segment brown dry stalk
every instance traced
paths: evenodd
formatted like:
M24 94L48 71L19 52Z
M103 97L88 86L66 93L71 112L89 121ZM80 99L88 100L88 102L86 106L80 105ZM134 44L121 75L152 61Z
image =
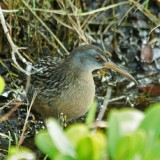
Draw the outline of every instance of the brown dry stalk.
M33 104L37 94L38 93L34 92L33 97L28 110L27 109L27 114L23 128L20 138L18 142L18 146L20 146L22 144L25 137L24 135L27 127L26 128L28 121L29 115Z
M14 112L16 111L19 106L21 106L21 102L17 102L15 106L13 106L13 108L7 113L3 116L0 117L0 122L6 121L13 113Z

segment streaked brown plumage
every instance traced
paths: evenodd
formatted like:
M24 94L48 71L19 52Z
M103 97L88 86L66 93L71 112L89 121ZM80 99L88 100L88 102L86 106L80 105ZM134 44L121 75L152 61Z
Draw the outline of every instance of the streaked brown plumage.
M92 75L92 71L102 68L107 67L116 70L130 79L136 82L134 78L131 75L115 66L112 62L107 60L104 52L99 48L95 46L91 45L84 45L77 48L63 61L58 58L54 57L46 57L37 62L34 66L35 67L42 70L32 76L32 83L38 94L34 104L35 110L41 114L43 118L54 117L58 117L58 114L62 113L67 116L67 120L75 119L85 114L89 109L94 99L95 93L95 87Z

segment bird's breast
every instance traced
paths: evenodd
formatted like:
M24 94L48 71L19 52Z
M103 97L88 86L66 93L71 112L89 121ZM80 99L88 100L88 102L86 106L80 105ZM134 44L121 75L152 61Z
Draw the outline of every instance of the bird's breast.
M58 112L66 115L68 120L72 119L77 118L85 114L89 109L94 99L95 93L95 87L92 75L93 74L83 73L84 74L80 77L74 78L75 80L74 82L69 84L68 89L63 92L62 93L57 102L56 105L58 108Z

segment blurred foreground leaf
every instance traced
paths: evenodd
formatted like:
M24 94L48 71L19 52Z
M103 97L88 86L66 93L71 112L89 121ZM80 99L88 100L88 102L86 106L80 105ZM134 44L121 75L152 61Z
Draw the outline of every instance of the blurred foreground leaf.
M20 148L16 147L11 147L8 153L8 155L6 159L7 160L35 160L35 155L32 151L27 148L23 147Z
M70 140L74 146L77 153L77 159L79 160L83 159L84 160L89 160L87 159L94 160L98 160L105 159L107 154L106 151L106 138L105 134L104 134L100 132L93 132L89 130L87 125L83 124L75 124L71 126L66 130L66 134L67 136Z
M0 94L2 94L4 90L5 86L5 81L4 80L0 75Z
M160 135L160 124L159 126L160 118L160 103L156 103L158 104L151 105L149 109L144 113L137 110L125 110L127 109L119 110L114 110L110 113L109 120L108 139L108 148L109 154L113 160L125 159L132 160L136 159L143 160L152 160L150 159L158 160L160 156L159 147L160 149L160 143L159 139Z
M136 131L136 130L139 126L140 123L144 117L144 116L143 112L136 110L126 109L122 109L124 110L114 110L110 113L109 120L108 140L109 146L109 151L112 157L116 157L117 150L119 149L118 144L119 146L119 141L123 139L120 139L124 136L131 134ZM125 141L124 141L120 143L125 143Z
M58 125L57 121L52 118L49 118L46 123L48 131L42 131L37 134L35 138L35 142L36 144L40 149L43 153L48 154L51 159L54 159L62 154L61 159L63 159L62 156L66 157L70 157L70 159L74 158L75 156L75 152L71 144L67 138L64 134L61 127Z
M95 116L97 108L97 103L95 100L92 104L90 109L87 115L86 120L86 124L88 124L88 125L93 123L95 119Z
M158 138L160 135L160 103L154 103L156 104L152 104L148 110L146 112L145 117L140 126L139 125L139 129L141 129L145 130L145 131L148 135L152 134L151 135L155 137L153 138Z

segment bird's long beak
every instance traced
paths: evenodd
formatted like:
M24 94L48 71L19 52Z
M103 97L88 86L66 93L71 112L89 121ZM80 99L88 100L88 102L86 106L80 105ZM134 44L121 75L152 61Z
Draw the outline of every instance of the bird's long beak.
M105 67L113 70L119 73L132 81L134 81L137 85L138 83L131 74L130 74L126 71L122 69L115 64L111 61L107 62L105 62L104 65Z

